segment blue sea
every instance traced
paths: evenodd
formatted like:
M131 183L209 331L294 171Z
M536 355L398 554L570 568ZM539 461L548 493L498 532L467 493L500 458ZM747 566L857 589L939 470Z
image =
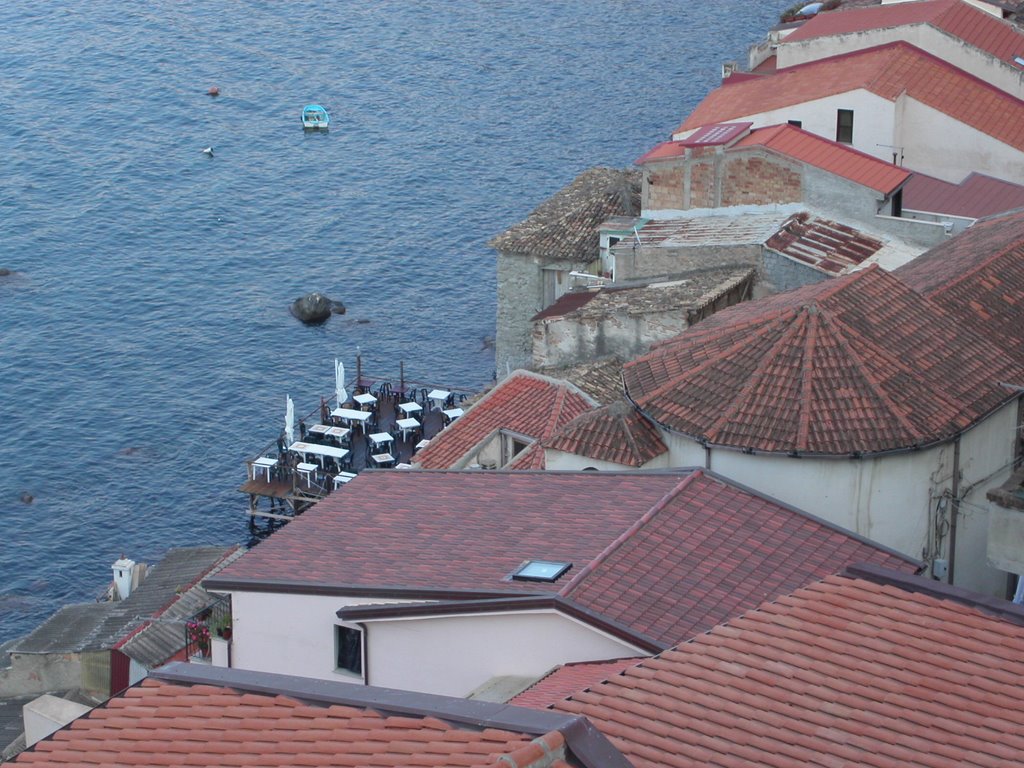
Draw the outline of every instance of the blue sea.
M722 61L739 58L776 21L783 6L738 0L619 2L614 0L391 2L304 2L67 0L59 3L8 0L0 6L0 267L14 272L0 282L0 641L23 635L64 603L93 600L111 578L110 564L122 554L152 564L172 545L243 542L249 538L243 461L279 434L287 393L303 414L333 389L333 360L340 357L352 372L358 349L368 370L396 376L401 359L410 378L476 390L492 380L496 258L486 243L589 166L626 166L669 133L718 80ZM287 311L292 300L315 290L344 303L349 311L318 327L303 327ZM298 113L309 101L326 105L333 118L329 134L303 133Z

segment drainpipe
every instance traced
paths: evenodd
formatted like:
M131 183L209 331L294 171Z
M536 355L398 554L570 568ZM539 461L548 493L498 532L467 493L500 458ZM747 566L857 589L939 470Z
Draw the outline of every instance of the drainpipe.
M960 477L960 434L954 439L953 470L951 488L951 494L949 544L949 562L947 574L947 583L952 585L954 581L956 540L957 532L957 522L960 503L959 493Z
M711 446L707 443L704 444L705 456L705 469L711 471Z

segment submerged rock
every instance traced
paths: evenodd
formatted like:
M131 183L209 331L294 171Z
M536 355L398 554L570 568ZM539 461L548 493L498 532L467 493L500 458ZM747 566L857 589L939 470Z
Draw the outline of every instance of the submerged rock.
M13 273L12 271L6 268L0 268L0 277L4 277L12 275Z
M294 301L291 307L291 313L302 322L308 324L317 324L325 322L331 314L345 314L345 308L343 304L332 300L320 293L315 292Z

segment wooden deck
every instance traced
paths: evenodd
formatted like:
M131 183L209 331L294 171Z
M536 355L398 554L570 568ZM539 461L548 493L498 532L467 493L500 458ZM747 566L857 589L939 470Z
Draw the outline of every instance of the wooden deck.
M329 494L344 492L344 484L335 489L333 476L342 471L357 474L367 468L374 466L370 441L367 434L387 432L394 437L390 450L395 465L412 463L417 444L424 439L430 439L447 425L447 418L426 396L431 388L410 389L404 397L392 393L385 387L357 388L355 393L369 391L378 398L370 421L364 430L354 429L342 444L309 432L308 428L320 423L334 423L330 417L323 422L321 407L296 422L295 440L337 446L349 449L349 454L340 464L330 461L312 478L295 471L294 464L301 459L285 450L283 461L276 442L258 455L278 459L279 464L272 470L269 481L259 470L254 477L251 458L246 464L247 480L237 489L249 496L251 519L264 518L272 522L290 519ZM421 424L420 430L403 439L395 421L402 416L397 403L415 399L424 409L415 416ZM450 400L451 406L458 407L469 393L456 393ZM328 407L332 409L337 405L332 401ZM348 403L346 407L358 407Z

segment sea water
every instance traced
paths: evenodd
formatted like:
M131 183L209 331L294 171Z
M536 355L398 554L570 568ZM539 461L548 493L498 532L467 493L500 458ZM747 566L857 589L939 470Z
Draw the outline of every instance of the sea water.
M396 376L401 359L410 378L472 389L486 385L494 374L495 255L486 243L591 165L625 166L669 134L717 81L723 60L740 58L778 17L773 4L729 0L410 2L76 1L49 3L8 0L0 6L0 266L15 273L0 279L0 642L24 634L64 603L96 599L120 554L153 563L172 545L244 542L248 536L243 462L282 430L287 393L302 414L333 390L333 360L343 359L352 374L358 349L368 370ZM314 290L345 303L348 312L316 327L303 326L288 314L291 301ZM303 132L299 122L301 107L315 101L333 116L329 134Z

